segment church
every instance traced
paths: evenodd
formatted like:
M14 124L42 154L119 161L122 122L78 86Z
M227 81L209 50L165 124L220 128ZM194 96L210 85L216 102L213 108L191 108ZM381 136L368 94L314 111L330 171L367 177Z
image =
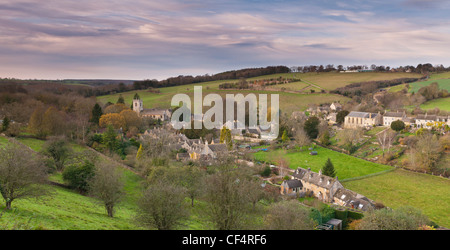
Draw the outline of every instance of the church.
M155 108L151 109L144 109L143 104L143 100L139 98L135 98L134 100L133 98L133 111L135 111L140 117L145 118L149 118L157 120L165 121L169 121L171 117L171 113L169 109L159 109Z

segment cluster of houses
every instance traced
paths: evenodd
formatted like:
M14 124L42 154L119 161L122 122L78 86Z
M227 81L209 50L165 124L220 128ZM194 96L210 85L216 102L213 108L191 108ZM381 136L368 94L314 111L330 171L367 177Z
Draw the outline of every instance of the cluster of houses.
M367 112L352 111L344 118L344 128L356 128L360 127L364 128L368 128L376 126L381 126L390 127L393 122L399 120L404 122L406 127L424 128L429 129L433 127L445 126L446 125L450 126L450 116L444 116L424 114L419 114L414 117L407 116L406 111L393 111L389 112L385 111L384 114ZM338 112L342 110L342 105L339 103L333 103L328 106L321 106L313 108L308 108L307 111L312 115L318 115L322 114L326 115L326 120L331 124L336 124L336 117Z
M220 143L218 139L212 140L209 144L207 140L199 139L188 139L185 135L172 130L169 128L160 128L162 127L148 130L143 134L142 139L150 138L158 138L164 133L168 134L171 138L167 143L166 147L170 147L172 150L179 151L185 151L182 153L177 153L176 159L180 161L185 161L192 160L192 161L216 159L220 154L227 153L228 151L227 145L223 143Z
M381 126L390 127L393 122L399 120L404 122L406 127L424 128L429 129L433 127L445 125L450 125L450 116L440 116L436 115L420 114L415 117L408 117L404 111L390 112L386 112L382 115L380 112L376 113L362 112L351 111L345 118L344 127L347 128L364 127L366 128L376 126Z
M292 175L290 180L283 181L281 188L281 193L285 195L305 196L309 193L313 195L316 198L324 202L330 203L345 207L365 211L375 206L375 202L362 195L347 189L339 182L338 177L334 178L323 175L320 170L319 173L312 172L309 168L305 169L298 167Z

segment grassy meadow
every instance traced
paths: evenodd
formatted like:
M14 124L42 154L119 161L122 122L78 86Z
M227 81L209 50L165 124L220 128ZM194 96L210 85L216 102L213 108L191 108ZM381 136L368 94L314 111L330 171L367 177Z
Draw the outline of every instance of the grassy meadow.
M436 99L426 102L421 105L420 106L421 109L425 110L429 110L433 109L438 108L441 110L448 111L450 111L450 97L446 97L448 98L442 98Z
M380 175L362 179L345 182L343 184L346 188L362 194L391 208L396 208L407 205L419 208L432 220L441 226L450 228L450 216L449 212L450 202L450 180L435 176L407 171L402 169L397 170Z
M307 147L301 151L293 152L289 152L283 149L271 150L270 149L266 152L262 151L253 154L254 159L257 161L266 161L276 164L278 159L283 158L288 162L290 168L295 169L298 167L305 168L311 168L312 171L317 172L324 166L328 158L331 160L337 173L337 177L342 180L370 175L382 172L392 170L392 167L367 161L348 155L331 150L323 147L315 146L313 151L317 151L318 155L309 155L310 151Z
M318 104L336 102L345 103L351 99L338 95L324 93L320 93L322 89L327 90L332 90L356 82L383 80L389 80L401 78L407 78L420 77L420 74L406 73L386 73L372 72L350 73L338 73L328 72L326 73L290 73L267 75L246 79L249 81L268 79L276 79L280 77L287 78L300 79L301 81L292 83L266 86L273 91L237 90L223 90L219 89L219 84L235 82L239 80L224 80L177 86L161 88L158 89L161 93L153 93L146 90L132 91L128 92L97 97L97 100L103 103L110 102L115 103L121 94L124 98L126 103L130 106L135 93L138 93L143 101L145 108L170 108L170 103L172 98L175 94L182 93L186 94L193 98L194 86L202 86L203 96L213 93L219 94L223 97L227 94L236 94L241 93L245 95L250 93L259 94L280 94L280 109L284 112L290 113L294 111L302 111L306 109L309 104ZM298 91L302 90L302 93L283 92L282 87L287 91ZM311 89L316 92L311 94Z

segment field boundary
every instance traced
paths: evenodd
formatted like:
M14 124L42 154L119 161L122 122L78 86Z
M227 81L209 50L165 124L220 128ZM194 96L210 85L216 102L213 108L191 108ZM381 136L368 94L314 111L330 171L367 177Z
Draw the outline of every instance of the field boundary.
M394 167L391 169L386 170L379 172L370 174L362 176L361 176L340 180L340 182L347 182L352 181L359 180L376 176L391 172L396 170L399 168Z

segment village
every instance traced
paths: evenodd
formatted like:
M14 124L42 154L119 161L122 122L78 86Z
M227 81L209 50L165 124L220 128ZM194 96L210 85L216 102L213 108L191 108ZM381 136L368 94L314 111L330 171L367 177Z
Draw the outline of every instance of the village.
M237 120L226 122L220 130L220 139L204 138L190 139L180 132L172 129L169 122L171 115L170 109L143 109L142 100L133 100L134 111L144 117L149 117L163 121L165 125L148 130L141 136L142 141L156 139L165 132L171 131L173 137L172 144L167 144L172 150L181 152L176 154L176 160L186 163L191 161L200 162L207 165L214 164L214 160L225 154L231 154L237 156L235 161L252 166L262 163L247 160L246 153L259 151L262 149L253 150L263 145L277 144L277 138L264 137L264 131L259 128L247 128L243 130L237 129L239 123L245 123ZM390 129L393 123L401 123L401 130L406 129L412 132L422 129L437 129L444 135L449 133L450 116L428 115L427 113L414 116L408 116L405 111L389 111L375 113L355 111L344 112L345 116L342 125L337 122L338 113L344 111L343 106L336 101L331 104L308 108L305 112L294 112L291 116L311 116L318 117L329 126L337 130L361 128L367 130L377 128ZM338 177L332 177L324 175L321 170L317 173L308 168L303 168L300 162L297 168L287 170L286 176L277 176L270 178L265 178L266 182L273 184L273 180L283 178L282 184L275 184L283 196L300 198L308 196L313 197L325 203L355 211L365 211L376 208L379 204L358 193L345 188L339 181ZM321 229L342 228L342 221L333 219L320 226ZM228 129L230 133L231 143L221 135L225 134ZM278 166L270 164L270 169L278 169L275 173L280 171Z

